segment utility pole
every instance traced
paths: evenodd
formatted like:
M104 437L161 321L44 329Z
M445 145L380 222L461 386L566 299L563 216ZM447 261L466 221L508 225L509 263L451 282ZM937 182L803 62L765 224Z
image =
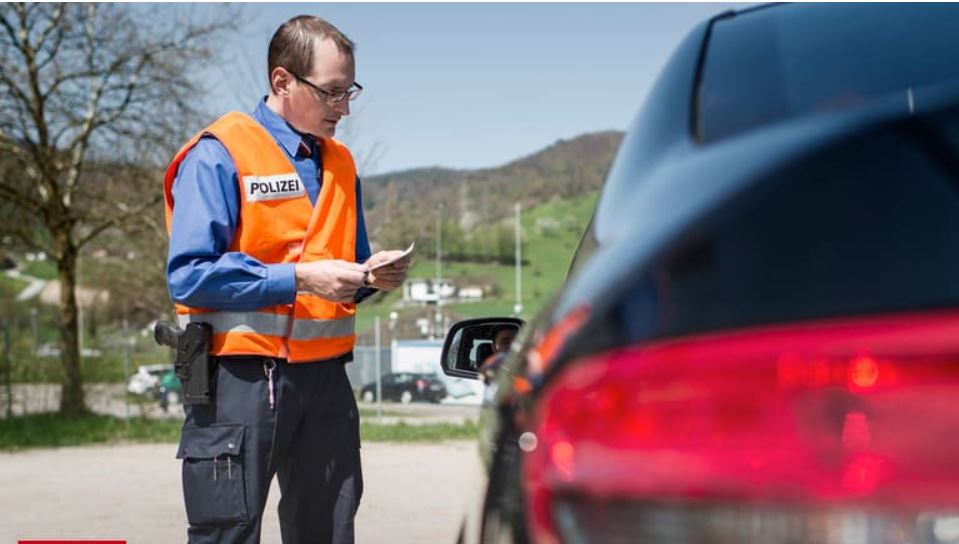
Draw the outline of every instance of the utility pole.
M381 375L381 332L380 317L375 315L374 320L374 332L375 356L374 356L376 371L376 398L378 419L382 421L382 398Z
M8 421L13 417L12 408L13 399L12 386L12 366L11 349L10 326L10 319L8 318L3 321L4 335L4 347L3 351L4 367L5 374L4 379L5 390L7 399L6 406L6 417Z
M128 322L127 318L123 318L122 323L123 360L124 362L124 378L129 380L130 372L130 353L131 341ZM129 414L129 396L126 390L126 382L124 382L124 428L129 431L130 412Z
M516 301L514 307L514 315L518 317L522 311L522 292L521 269L521 231L520 214L521 206L519 202L516 202L514 207L515 211L515 279Z
M38 322L37 324L38 309L35 307L31 307L29 311L32 337L32 350L35 355L38 350L39 346L38 333Z
M442 277L442 223L443 204L439 204L436 222L436 271L437 285ZM440 292L438 288L437 290L438 298Z
M437 275L434 287L436 294L436 311L434 317L434 331L433 338L440 338L442 315L440 308L442 304L442 218L444 206L440 202L438 209L436 230L437 236L437 246L436 250L437 260Z
M83 303L81 283L81 266L82 256L78 251L76 261L76 279L75 283L77 311L78 328L77 332L78 336L78 342L79 360L83 361L84 341L84 318ZM63 289L64 287L61 283L60 287Z

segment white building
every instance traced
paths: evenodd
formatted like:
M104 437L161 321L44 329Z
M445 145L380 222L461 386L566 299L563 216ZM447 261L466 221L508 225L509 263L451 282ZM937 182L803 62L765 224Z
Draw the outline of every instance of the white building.
M416 278L405 281L403 289L403 296L404 300L427 303L436 303L439 297L446 299L453 298L457 291L454 281L449 279L439 279L441 280Z

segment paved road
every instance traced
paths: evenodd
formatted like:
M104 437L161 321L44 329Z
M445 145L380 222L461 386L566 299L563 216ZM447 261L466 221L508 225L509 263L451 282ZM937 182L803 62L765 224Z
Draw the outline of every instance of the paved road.
M43 291L47 284L47 281L23 274L16 269L6 271L7 276L25 281L30 283L17 295L16 301L25 301L33 298Z
M185 517L181 500L178 463L174 458L175 444L69 448L0 454L0 542L14 542L22 538L73 539L109 538L126 540L131 544L165 544L185 541ZM366 488L357 519L357 542L362 543L453 543L474 476L474 444L466 441L425 445L370 443L362 447ZM276 510L279 492L273 485L264 519L263 544L280 543Z

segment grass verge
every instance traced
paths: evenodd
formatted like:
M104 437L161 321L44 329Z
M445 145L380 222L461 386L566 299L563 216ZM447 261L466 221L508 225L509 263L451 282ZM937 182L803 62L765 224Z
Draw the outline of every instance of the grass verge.
M0 451L14 451L37 448L62 447L97 444L144 443L174 443L178 441L182 424L181 420L157 420L133 418L126 422L121 418L96 414L67 418L57 413L41 413L0 420ZM460 424L444 423L412 425L401 422L394 424L379 424L361 421L361 441L434 442L448 440L465 440L474 439L478 433L477 423L470 421Z
M182 423L177 420L160 420L130 419L128 423L121 418L95 414L67 418L57 413L40 413L0 420L0 450L10 451L34 448L51 447L63 447L96 444L131 442L175 442L178 438Z
M479 432L477 422L467 421L461 424L445 423L421 424L412 425L402 422L391 424L380 424L364 422L361 421L361 440L376 442L384 441L395 442L436 442L448 440L475 440Z

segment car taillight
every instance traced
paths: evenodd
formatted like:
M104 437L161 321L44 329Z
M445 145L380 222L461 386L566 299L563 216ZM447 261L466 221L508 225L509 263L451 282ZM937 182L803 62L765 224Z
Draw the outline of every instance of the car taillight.
M959 542L959 311L829 321L727 332L624 348L568 364L543 393L534 429L535 439L525 438L524 481L530 527L537 542L582 541L582 535L605 534L597 541L688 542Z
M427 384L426 380L421 379L417 379L416 382L417 391L422 391L426 388Z

